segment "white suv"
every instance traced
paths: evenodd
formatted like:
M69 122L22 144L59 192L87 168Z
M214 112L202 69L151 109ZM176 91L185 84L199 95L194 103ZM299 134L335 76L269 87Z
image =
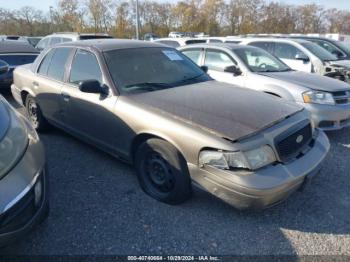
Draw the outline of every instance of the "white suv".
M82 40L96 39L105 38L113 38L107 34L82 34L76 33L72 32L74 33L55 33L51 35L49 35L41 39L36 46L36 48L40 51L41 51L46 48L60 43L67 42Z
M340 61L337 57L315 44L309 41L297 39L266 38L265 38L242 38L240 44L245 45L249 45L261 48L269 52L281 60L294 70L301 71L323 75L339 79L345 81L349 81L348 76L350 68L350 60L344 60Z

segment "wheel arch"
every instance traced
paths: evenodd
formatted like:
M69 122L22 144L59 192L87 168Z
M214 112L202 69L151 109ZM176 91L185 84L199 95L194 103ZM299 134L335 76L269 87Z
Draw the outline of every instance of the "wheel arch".
M131 162L134 162L134 160L138 147L143 143L149 139L154 138L160 139L165 141L169 143L176 148L185 160L186 162L186 158L179 146L170 139L164 136L150 132L143 132L138 134L134 137L134 138L131 143L130 150L130 154L129 152Z

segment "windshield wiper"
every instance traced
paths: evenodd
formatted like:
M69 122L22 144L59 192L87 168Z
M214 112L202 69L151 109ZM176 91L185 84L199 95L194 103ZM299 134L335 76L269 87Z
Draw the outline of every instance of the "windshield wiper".
M185 79L172 83L172 85L176 85L185 83L190 82L206 74L204 73L202 73L198 75L190 78Z
M129 91L140 90L153 91L165 88L168 88L172 86L166 83L148 82L144 82L142 83L131 84L124 87L125 89Z

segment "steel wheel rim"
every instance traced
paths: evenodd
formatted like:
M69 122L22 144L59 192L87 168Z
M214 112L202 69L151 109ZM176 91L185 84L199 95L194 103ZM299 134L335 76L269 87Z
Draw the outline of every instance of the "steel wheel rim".
M152 152L146 155L145 162L145 172L151 186L157 191L163 193L168 193L172 191L175 185L175 181L171 166L169 164L158 152Z
M36 127L38 124L38 108L36 103L34 102L36 101L30 100L28 104L28 112L29 118L32 124Z

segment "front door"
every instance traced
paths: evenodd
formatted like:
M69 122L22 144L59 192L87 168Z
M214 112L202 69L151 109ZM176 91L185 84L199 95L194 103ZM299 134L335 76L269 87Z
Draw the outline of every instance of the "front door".
M90 80L96 80L103 84L103 75L97 57L91 52L78 49L75 54L72 62L70 74L67 83L62 89L62 97L65 109L64 116L66 126L70 131L104 149L114 153L116 142L118 138L119 123L113 112L117 97L110 94L109 95L92 93L88 93L80 91L78 86L81 81Z
M244 75L235 75L230 72L225 72L225 68L232 66L238 66L236 61L234 61L232 57L228 54L224 52L219 50L215 50L207 49L205 52L204 65L208 66L208 74L213 78L218 81L236 85L240 86L244 86Z

